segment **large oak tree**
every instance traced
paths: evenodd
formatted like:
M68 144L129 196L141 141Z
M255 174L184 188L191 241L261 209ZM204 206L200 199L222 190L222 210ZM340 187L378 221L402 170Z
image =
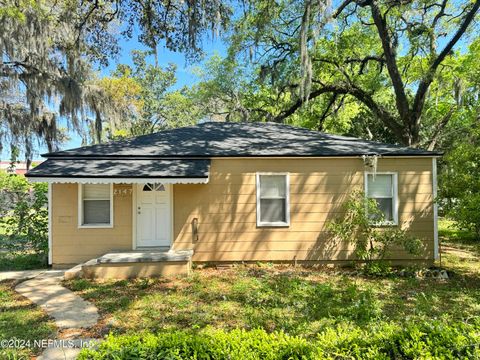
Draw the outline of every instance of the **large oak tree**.
M231 53L247 55L258 68L259 78L269 82L278 98L287 99L279 104L279 110L273 113L271 118L276 121L285 121L294 114L313 103L321 103L321 109L318 113L319 129L327 116L342 109L346 102L356 101L373 117L379 120L398 142L412 146L429 145L424 137L435 137L447 124L456 108L455 97L456 87L449 83L452 103L449 111L438 112L430 111L428 120L425 113L436 106L431 90L434 83L436 88L441 87L442 74L448 66L448 59L457 51L467 48L478 27L476 22L480 1L428 0L393 0L389 1L369 0L347 0L332 4L328 13L323 2L288 0L278 1L258 0L250 3L250 7L236 24L235 32L231 39ZM426 124L436 132L425 131Z

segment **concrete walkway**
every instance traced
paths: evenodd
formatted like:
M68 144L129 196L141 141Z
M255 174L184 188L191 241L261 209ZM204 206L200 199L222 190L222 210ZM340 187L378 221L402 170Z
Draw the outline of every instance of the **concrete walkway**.
M77 348L57 347L48 348L44 350L42 354L37 357L37 360L76 360L81 350L81 349Z
M25 281L19 284L15 289L17 292L26 297L44 309L48 314L54 318L57 327L61 329L82 328L88 328L96 324L98 320L98 312L96 307L64 287L60 283L63 277L63 273L59 274L45 273L30 280Z
M40 270L35 270L13 271L4 271L0 272L0 281L9 280L21 280L35 277L48 271L48 270L44 269L38 269Z
M78 296L60 284L63 279L64 271L51 271L35 273L21 272L24 274L10 274L10 279L29 279L16 286L15 290L22 295L41 307L49 315L54 318L56 326L60 329L75 329L88 328L94 326L98 320L98 310L94 305ZM40 360L72 360L76 359L80 350L79 345L83 339L73 339L74 345L65 338L63 345L61 340L59 341L60 345L56 344L46 349L38 358ZM7 279L6 274L3 278Z

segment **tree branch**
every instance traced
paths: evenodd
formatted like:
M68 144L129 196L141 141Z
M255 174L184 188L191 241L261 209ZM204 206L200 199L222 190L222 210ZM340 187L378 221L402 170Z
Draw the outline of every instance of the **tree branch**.
M412 108L413 113L416 119L419 119L422 111L428 89L432 82L436 71L438 67L452 50L474 19L477 12L480 7L480 0L476 0L471 9L465 17L462 23L455 34L445 46L444 48L432 63L422 80L421 80L416 93Z
M380 69L385 63L385 59L379 56L375 56L371 55L373 56L367 56L361 59L357 58L347 58L345 61L346 64L358 63L360 64L360 68L358 74L363 74L366 64L371 61L375 61L380 64Z
M322 131L323 127L323 124L325 119L328 115L330 110L335 103L339 95L335 93L334 93L329 100L329 101L326 107L318 120L317 129L318 131Z
M432 151L433 151L437 143L439 137L441 133L448 123L457 107L453 106L444 116L437 126L436 127L434 133L432 134L428 143L427 150Z
M392 114L391 114L374 100L372 96L362 89L350 84L339 84L341 85L333 84L325 85L321 84L321 87L311 92L307 100L312 100L324 94L330 93L337 95L351 95L366 106L369 110L400 138L404 138L404 133L403 128L397 121ZM288 117L295 113L305 102L304 100L300 98L289 108L273 119L276 122L283 122Z
M354 2L354 0L346 0L342 3L341 3L337 10L334 12L332 17L335 19L340 15L343 11L350 3Z
M381 13L381 12L374 0L370 4L372 17L376 26L378 34L379 35L384 53L386 64L392 83L394 90L397 109L404 124L408 124L409 120L409 103L407 98L403 81L400 74L396 60L396 51L393 45L389 31L387 27L386 20Z

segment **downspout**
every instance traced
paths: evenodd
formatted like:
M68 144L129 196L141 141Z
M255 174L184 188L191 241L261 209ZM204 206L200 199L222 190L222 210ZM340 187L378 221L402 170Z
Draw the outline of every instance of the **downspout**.
M438 215L437 192L437 161L436 157L432 157L432 182L433 204L434 226L434 259L436 260L440 259L439 245L438 230Z
M52 183L48 183L48 235L48 265L52 265L52 208L53 210L52 203Z

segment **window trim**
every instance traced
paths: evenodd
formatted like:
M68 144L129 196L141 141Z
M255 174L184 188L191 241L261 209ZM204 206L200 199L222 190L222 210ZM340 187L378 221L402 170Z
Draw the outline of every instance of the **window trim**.
M256 175L256 221L257 227L290 227L290 180L288 172L257 172ZM286 222L261 222L261 213L260 202L261 198L260 189L260 176L266 176L270 175L275 176L285 176L285 205L286 207L285 212Z
M114 219L113 208L113 183L108 184L110 192L110 224L83 224L84 211L83 200L83 190L84 186L89 184L78 183L78 228L84 229L93 228L113 228L114 224L113 219ZM107 185L106 183L101 185Z
M392 198L393 202L392 206L393 216L393 221L373 222L372 225L379 226L397 226L399 222L398 221L399 204L398 187L398 172L364 172L364 184L365 198L368 199L368 175L392 175L393 194Z

